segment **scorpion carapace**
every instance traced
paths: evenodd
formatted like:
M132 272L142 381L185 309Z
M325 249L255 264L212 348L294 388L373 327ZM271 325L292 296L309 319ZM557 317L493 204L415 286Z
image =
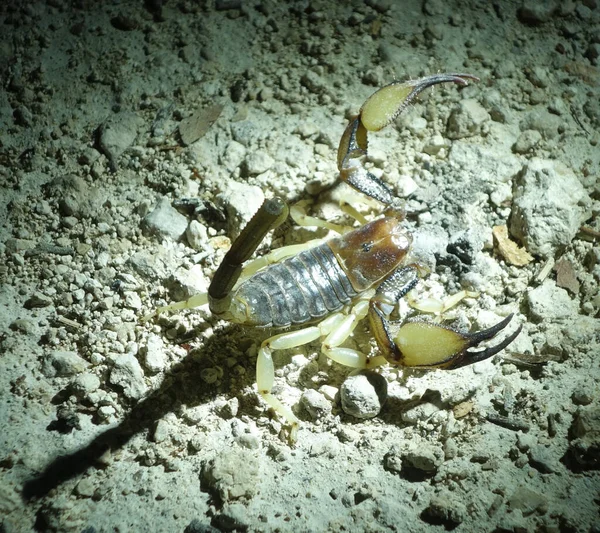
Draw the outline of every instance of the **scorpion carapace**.
M367 131L376 131L393 121L422 90L438 83L451 82L466 85L468 79L478 79L468 74L441 74L403 83L394 83L379 90L366 101L357 117L353 117L341 140L337 158L341 179L360 191L386 205L384 216L332 239L280 248L246 264L267 233L278 226L288 217L288 206L279 198L267 199L228 251L213 278L207 294L199 294L186 301L161 307L144 319L164 311L196 307L208 303L212 313L230 321L262 327L287 327L286 331L265 340L257 353L257 384L260 395L290 426L290 440L295 440L299 421L292 411L278 400L271 392L274 381L272 350L295 348L323 337L322 350L332 360L354 368L372 368L387 363L415 367L454 369L490 358L510 344L520 332L520 327L496 346L477 351L470 350L482 342L493 338L508 325L513 314L490 328L470 335L436 323L417 320L394 322L390 318L399 301L416 285L423 268L410 260L411 236L403 227L403 213L395 197L386 185L364 168L367 145ZM380 353L373 356L343 345L358 323L367 316ZM323 227L339 227L324 221ZM307 217L311 226L316 219Z

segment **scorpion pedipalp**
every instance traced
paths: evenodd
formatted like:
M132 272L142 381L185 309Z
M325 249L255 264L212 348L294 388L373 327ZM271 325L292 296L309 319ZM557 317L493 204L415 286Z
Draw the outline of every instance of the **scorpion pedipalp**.
M367 154L368 140L367 131L379 131L396 119L414 100L422 91L437 84L450 82L462 85L467 85L469 80L479 80L474 75L450 73L448 74L438 74L404 82L394 82L379 89L366 100L357 116L351 119L340 141L337 160L340 178L356 189L388 206L395 207L397 203L395 196L383 182L364 167L364 159Z
M479 81L477 77L469 74L439 74L402 82L394 82L383 87L377 91L367 99L361 108L359 115L361 122L367 131L379 131L396 119L412 102L422 91L437 84L450 82L462 85L468 85L468 79Z
M484 341L492 339L508 325L514 315L510 315L492 327L472 333L465 333L448 326L424 320L406 320L393 334L389 317L392 307L389 299L382 299L379 289L370 304L369 317L371 328L380 350L389 363L401 366L427 368L437 368L449 370L460 368L491 358L512 343L522 330L521 326L499 343L493 346L477 351L470 350Z
M492 339L507 326L513 317L512 313L504 319L490 328L473 333L463 333L448 326L422 321L414 321L406 322L399 330L394 339L403 355L408 366L418 366L426 368L440 368L450 370L473 364L489 358L498 353L510 344L519 334L521 330L521 326L497 345L478 351L473 351L469 349L478 346L482 341Z

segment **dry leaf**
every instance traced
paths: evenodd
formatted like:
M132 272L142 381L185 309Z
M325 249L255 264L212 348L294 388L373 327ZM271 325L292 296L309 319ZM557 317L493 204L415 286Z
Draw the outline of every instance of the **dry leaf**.
M508 229L506 225L493 226L493 234L497 242L500 255L510 264L517 266L523 266L528 264L534 259L525 249L520 247L508 237Z
M195 113L191 116L181 121L179 125L179 131L183 145L189 145L204 136L210 127L217 119L220 115L223 109L223 106L219 104L214 104Z
M381 36L382 24L381 18L377 17L371 24L370 31L371 35L373 38L377 38Z
M557 274L556 282L558 287L564 288L570 291L574 294L578 294L580 286L580 284L577 278L571 262L564 258L557 261L554 268Z
M458 404L453 407L453 412L455 419L459 419L468 415L473 409L474 405L472 401L466 401Z

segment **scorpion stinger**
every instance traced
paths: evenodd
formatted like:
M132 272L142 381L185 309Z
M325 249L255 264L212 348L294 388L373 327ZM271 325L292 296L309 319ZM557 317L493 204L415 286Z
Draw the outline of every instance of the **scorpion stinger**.
M398 207L397 199L386 185L378 178L366 170L364 163L368 144L367 131L379 131L396 119L412 102L422 91L436 84L451 82L461 85L467 85L469 80L479 80L475 76L468 74L457 74L451 73L434 75L404 82L394 82L380 89L370 96L363 105L358 115L350 121L340 141L338 152L338 168L340 172L340 178L356 189L388 206Z

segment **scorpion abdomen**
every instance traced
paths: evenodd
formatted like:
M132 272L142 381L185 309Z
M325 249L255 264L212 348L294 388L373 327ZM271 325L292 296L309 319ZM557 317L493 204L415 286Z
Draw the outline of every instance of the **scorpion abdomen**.
M341 309L353 300L357 294L327 243L307 250L295 256L273 265L251 277L240 286L233 298L239 304L243 304L245 311L244 322L261 327L284 327L304 324L315 321Z

